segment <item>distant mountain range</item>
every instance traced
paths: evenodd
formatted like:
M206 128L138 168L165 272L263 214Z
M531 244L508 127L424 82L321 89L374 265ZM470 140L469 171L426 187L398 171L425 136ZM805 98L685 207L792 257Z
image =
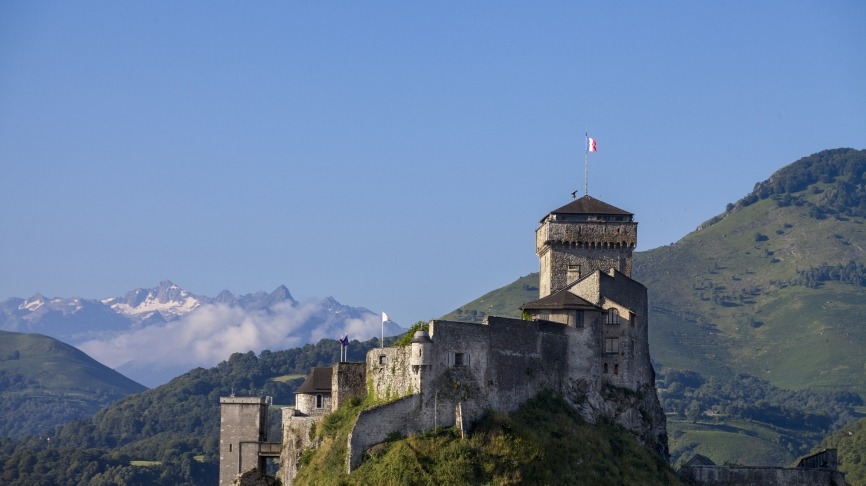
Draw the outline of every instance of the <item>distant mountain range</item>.
M48 297L37 294L27 299L12 297L0 303L0 330L44 334L77 346L101 362L149 386L156 386L194 367L211 366L237 352L285 349L348 333L350 338L367 339L381 334L380 315L365 308L346 306L331 297L303 302L296 301L284 285L269 293L261 292L237 296L225 290L213 298L191 293L167 280L152 288L131 290L121 297L97 299ZM387 322L385 332L389 336L405 332L397 323Z
M151 289L138 288L125 293L122 297L111 297L100 299L86 299L78 297L64 298L47 298L38 293L27 299L12 297L0 303L0 330L45 334L72 343L79 343L99 336L106 332L115 332L141 328L178 319L206 304L224 304L250 310L260 310L281 302L297 303L285 286L280 286L269 294L262 291L252 294L237 296L225 289L214 298L192 294L166 279Z

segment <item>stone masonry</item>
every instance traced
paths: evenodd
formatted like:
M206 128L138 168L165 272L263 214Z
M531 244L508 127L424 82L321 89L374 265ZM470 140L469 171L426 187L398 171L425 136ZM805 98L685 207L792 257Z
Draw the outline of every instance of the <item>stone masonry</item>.
M220 398L220 442L219 447L220 457L219 480L220 486L230 486L237 476L253 468L264 469L264 459L259 455L260 449L259 444L265 442L267 438L269 397L238 397L233 396Z

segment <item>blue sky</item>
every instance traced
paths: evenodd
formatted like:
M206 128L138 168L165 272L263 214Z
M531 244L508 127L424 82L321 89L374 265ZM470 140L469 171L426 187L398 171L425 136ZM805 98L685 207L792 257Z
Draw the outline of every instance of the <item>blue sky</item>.
M584 130L599 141L590 159L589 194L637 214L640 251L675 242L788 163L826 148L866 146L866 3L857 1L697 2L52 2L4 1L0 11L0 299L34 295L104 298L169 279L191 292L213 296L223 289L243 294L286 284L298 299L331 296L346 304L384 310L402 325L438 316L537 269L533 232L543 214L568 202L572 191L583 189Z

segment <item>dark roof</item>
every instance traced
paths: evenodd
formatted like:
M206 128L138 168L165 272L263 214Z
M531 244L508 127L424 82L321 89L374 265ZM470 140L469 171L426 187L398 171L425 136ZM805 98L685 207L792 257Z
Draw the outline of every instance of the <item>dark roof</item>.
M589 214L614 215L633 216L633 214L587 195L577 199L568 204L550 212L550 214Z
M682 465L682 467L701 466L715 466L715 464L712 460L707 457L700 454L696 454L690 458L687 462Z
M330 393L332 384L332 367L314 367L306 378L304 382L295 392L296 394L301 393L305 394L326 393Z
M561 290L543 298L527 303L520 307L521 310L567 309L598 309L598 307L578 296L566 290Z

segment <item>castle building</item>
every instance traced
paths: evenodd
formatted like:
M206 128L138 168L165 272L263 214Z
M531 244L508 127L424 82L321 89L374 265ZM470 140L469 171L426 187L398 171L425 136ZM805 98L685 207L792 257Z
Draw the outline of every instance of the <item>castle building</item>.
M439 427L455 427L465 432L489 410L512 411L542 391L553 391L567 400L590 422L608 418L622 425L663 458L668 459L665 416L658 401L648 347L647 288L631 278L633 252L637 242L637 226L633 214L586 195L544 216L535 234L540 273L539 299L522 305L523 320L488 316L481 324L436 320L430 322L427 331L416 331L410 345L369 350L365 363L338 363L331 370L331 406L335 410L346 397L372 395L384 404L360 412L350 436L346 465L348 473L360 465L365 451L393 434L408 435ZM299 466L302 451L312 446L309 430L321 416L311 412L310 402L324 396L324 378L315 378L325 371L314 370L306 381L323 383L321 390L304 384L298 392L296 406L283 411L284 445L280 475L284 484L291 484Z

